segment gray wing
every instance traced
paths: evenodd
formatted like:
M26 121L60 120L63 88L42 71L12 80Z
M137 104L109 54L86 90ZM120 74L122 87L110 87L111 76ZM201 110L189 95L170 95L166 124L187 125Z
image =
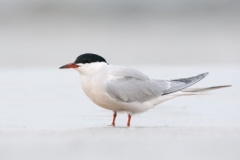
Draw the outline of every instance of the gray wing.
M117 80L112 81L107 83L106 88L107 93L113 98L119 101L130 102L138 101L139 102L143 102L147 101L151 99L162 95L165 89L169 88L169 84L171 84L167 81L162 81L162 82L151 80L142 80L136 79L132 77L123 77L125 78L120 78Z
M169 88L171 83L168 81L150 80L147 76L140 72L136 70L128 68L121 68L121 70L115 70L114 72L110 73L110 75L106 84L106 88L107 94L111 96L113 98L118 101L122 101L130 103L136 101L140 102L144 102L151 99L159 96L163 94L164 90L168 89Z
M113 78L109 78L106 84L106 91L108 95L109 95L113 98L118 101L122 101L130 103L136 101L140 102L144 102L152 99L162 95L166 95L181 90L190 86L196 83L205 77L209 73L205 73L192 77L188 78L184 78L172 80L152 80L147 77L147 76L136 70L131 69L121 68L121 70L114 71L114 72L109 75Z

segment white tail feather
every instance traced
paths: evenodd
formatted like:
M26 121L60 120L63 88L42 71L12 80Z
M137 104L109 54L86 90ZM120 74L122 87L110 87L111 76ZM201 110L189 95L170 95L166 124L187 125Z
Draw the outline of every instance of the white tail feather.
M187 88L183 90L182 91L182 92L191 93L196 93L209 91L223 88L230 87L233 85L223 85L221 86L215 86L204 88Z

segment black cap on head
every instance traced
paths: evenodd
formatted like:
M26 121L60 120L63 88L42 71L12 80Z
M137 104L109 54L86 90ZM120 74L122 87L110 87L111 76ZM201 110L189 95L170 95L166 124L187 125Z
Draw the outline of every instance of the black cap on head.
M98 55L90 53L87 53L83 54L77 57L77 58L74 63L83 63L81 64L96 62L103 62L107 63L105 59L102 57Z

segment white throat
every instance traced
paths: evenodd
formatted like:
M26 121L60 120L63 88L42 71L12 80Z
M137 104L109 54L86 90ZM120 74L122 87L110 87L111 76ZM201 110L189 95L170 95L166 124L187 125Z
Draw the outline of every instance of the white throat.
M103 93L105 86L105 81L104 81L106 78L108 70L108 64L103 62L94 62L96 63L82 64L84 65L78 64L81 65L80 67L76 69L80 74L81 81L82 87L85 93L91 100L97 104L101 103L99 101L99 95L106 95Z

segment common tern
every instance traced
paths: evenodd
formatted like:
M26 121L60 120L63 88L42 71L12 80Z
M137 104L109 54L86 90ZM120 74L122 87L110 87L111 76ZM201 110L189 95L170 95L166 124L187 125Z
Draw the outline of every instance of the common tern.
M133 114L144 112L167 100L180 96L194 95L205 91L227 87L231 85L217 86L213 87L192 89L187 87L191 86L201 80L208 75L208 72L200 74L196 76L171 80L161 80L151 79L147 76L139 71L134 69L120 66L111 65L102 57L98 55L90 53L86 53L77 57L77 59L72 63L65 65L59 68L62 69L72 68L80 73L81 81L83 90L88 97L97 105L103 108L113 111L113 115L112 126L115 126L115 122L118 112L126 112L128 115L128 119L127 126L130 127L131 118Z

